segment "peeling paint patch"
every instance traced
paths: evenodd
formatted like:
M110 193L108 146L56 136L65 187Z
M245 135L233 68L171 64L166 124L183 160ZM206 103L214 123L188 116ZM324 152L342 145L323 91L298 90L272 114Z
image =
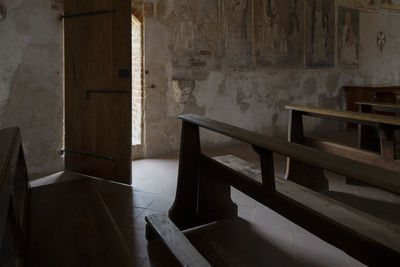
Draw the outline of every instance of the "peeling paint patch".
M183 113L192 113L197 114L203 116L205 115L206 111L206 107L202 107L197 104L197 100L193 97L192 98L191 97L187 103L184 108Z
M331 74L330 72L326 80L326 88L327 88L329 93L333 93L338 87L338 83L339 75L337 73L333 72Z
M150 17L154 17L155 13L155 4L151 2L145 2L144 5L144 16L149 18Z
M222 95L224 94L226 90L226 87L225 80L226 82L225 77L221 82L218 88L218 93Z
M279 115L276 113L274 113L272 117L272 121L275 122L278 120Z
M339 99L336 97L329 97L325 94L322 94L318 96L318 105L322 107L329 108L337 108L337 107L340 103L340 99Z
M192 75L193 79L199 81L203 81L207 80L210 74L210 72L208 71L204 71L198 70L200 71L194 70Z
M1 0L0 1L0 22L6 18L7 12L7 8L5 4L6 3L1 2Z
M307 79L303 84L304 91L308 94L315 94L317 91L317 81L315 77L311 77Z
M245 101L246 97L243 92L241 88L239 86L238 90L236 100L240 107L241 112L243 113L247 111L250 107L250 105L249 103Z
M64 0L52 0L51 7L52 11L53 10L63 11L64 9Z

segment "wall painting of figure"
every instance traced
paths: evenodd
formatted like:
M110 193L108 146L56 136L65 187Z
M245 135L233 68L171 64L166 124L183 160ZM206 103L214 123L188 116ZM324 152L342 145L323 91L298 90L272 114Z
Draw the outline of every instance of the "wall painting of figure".
M306 0L305 7L305 12L306 26L305 30L306 38L306 67L334 67L335 43L335 0Z
M356 68L359 64L359 11L352 9L340 7L339 9L338 18L339 27L338 28L338 62L339 66L344 67Z

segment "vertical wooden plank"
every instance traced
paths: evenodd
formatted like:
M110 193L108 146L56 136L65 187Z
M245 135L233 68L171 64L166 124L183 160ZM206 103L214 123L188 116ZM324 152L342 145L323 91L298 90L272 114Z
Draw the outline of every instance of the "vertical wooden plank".
M131 71L131 1L119 0L90 0L86 1L74 0L67 0L65 4L65 15L70 15L102 11L115 11L89 16L81 16L64 19L65 61L65 146L66 150L65 163L66 170L85 174L119 182L131 184L131 77L119 77L119 69ZM100 90L100 92L93 92L93 90ZM105 91L110 93L101 93Z
M295 182L316 191L320 191L327 190L329 186L327 180L324 175L322 168L317 167L306 164L294 159L287 158L287 165L285 178ZM289 110L288 131L288 141L297 143L304 144L304 134L302 113L294 110Z
M273 154L272 152L253 145L253 149L259 154L262 178L262 182L264 187L267 192L273 192L276 190L275 185L275 180L274 161Z
M121 95L115 95L111 98L112 102L112 124L116 129L111 140L110 137L104 137L110 142L112 139L112 146L117 156L115 167L115 173L116 177L125 177L130 182L124 182L130 184L132 177L132 170L131 166L132 158L132 82L132 7L132 1L120 0L111 0L113 7L117 12L113 19L112 32L113 64L114 68L112 73L113 81L113 89L120 91L127 91L129 94ZM119 74L125 70L130 74L127 78Z

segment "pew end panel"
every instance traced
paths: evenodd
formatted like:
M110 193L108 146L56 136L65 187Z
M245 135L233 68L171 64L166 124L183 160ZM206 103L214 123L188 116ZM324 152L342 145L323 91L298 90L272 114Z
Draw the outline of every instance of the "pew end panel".
M325 177L323 169L319 167L304 163L293 158L287 157L286 172L285 178L295 182L318 192L328 190L329 186L327 178ZM288 141L304 145L305 140L303 122L303 114L294 110L289 110L288 131Z
M23 266L27 248L26 238L28 233L29 195L28 177L19 128L8 128L0 130L0 257L4 262L10 266Z
M113 219L100 195L90 182L84 179L77 181L60 183L33 188L29 188L28 177L19 129L15 128L0 129L0 266L110 266L135 266L131 255Z
M400 229L373 217L336 202L304 187L288 180L274 177L272 153L277 153L294 159L300 162L356 179L394 193L400 194L399 174L356 161L347 159L299 144L258 134L236 127L191 114L179 116L183 122L180 161L176 199L168 214L171 219L181 230L202 225L211 221L237 217L237 212L226 187L232 186L326 241L341 249L355 258L368 265L374 265L385 264L389 266L395 266L400 260ZM260 157L261 168L256 176L251 172L235 167L235 160L231 160L231 166L226 158L212 158L202 153L199 148L198 127L207 129L252 145ZM216 209L208 209L215 198L214 194L218 194ZM214 186L222 188L221 192L210 187ZM207 202L207 196L212 200ZM184 165L186 161L189 167Z

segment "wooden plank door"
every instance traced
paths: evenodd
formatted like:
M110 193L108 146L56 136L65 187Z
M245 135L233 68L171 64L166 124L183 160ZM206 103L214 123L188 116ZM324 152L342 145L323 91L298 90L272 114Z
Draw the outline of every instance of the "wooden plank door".
M65 170L71 171L114 181L131 184L131 87L131 13L132 9L130 0L65 0L64 16L65 84Z

